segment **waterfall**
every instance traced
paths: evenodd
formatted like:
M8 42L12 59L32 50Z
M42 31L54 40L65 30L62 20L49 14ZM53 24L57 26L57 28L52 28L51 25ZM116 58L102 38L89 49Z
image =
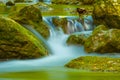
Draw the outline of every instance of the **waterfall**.
M69 34L64 34L62 30L56 30L54 25L52 24L51 19L53 17L44 17L44 20L48 25L51 31L51 35L47 41L47 44L45 45L49 46L49 47L52 52L54 54L43 58L38 59L24 60L15 60L3 62L0 62L0 73L7 72L25 71L37 70L45 68L47 69L49 67L53 67L57 66L56 67L60 66L62 67L71 60L80 56L99 56L97 55L101 56L101 54L91 53L93 54L88 54L84 51L84 47L82 46L68 46L66 43L66 41L69 36ZM25 26L38 37L40 37L37 32L32 29L31 31L31 27L27 26ZM88 31L84 31L80 33L86 32L84 33L88 34L90 33ZM104 56L103 53L102 56ZM87 32L89 33L86 33Z
M51 0L43 0L43 2L47 4L51 4Z
M28 25L23 25L24 27L33 33L36 37L37 39L38 37L38 40L42 41L43 45L48 49L50 55L51 53L52 55L52 52L46 40L42 37L40 33L38 33L34 28L33 30L32 26Z

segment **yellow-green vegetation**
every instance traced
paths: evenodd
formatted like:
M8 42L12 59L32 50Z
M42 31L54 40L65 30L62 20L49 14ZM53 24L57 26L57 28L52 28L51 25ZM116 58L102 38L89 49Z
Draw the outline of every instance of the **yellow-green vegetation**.
M84 45L85 41L88 37L87 35L83 34L73 34L69 36L66 42L67 42L68 45Z
M118 3L112 2L114 0L103 0L101 1L100 1L94 5L93 14L94 23L97 25L104 24L104 25L109 27L110 28L116 28L120 29L120 13L119 15L120 11L120 5Z
M94 29L92 35L88 38L87 39L85 42L84 47L86 52L93 52L108 53L114 53L115 52L120 53L120 29L108 29L104 27L106 26L101 25L97 27L96 26L95 31Z
M55 4L66 4L69 5L67 4L72 5L74 4L75 5L80 5L81 4L80 0L52 0L52 3Z
M49 70L49 67L45 70L30 71L18 72L6 73L0 74L0 79L3 80L7 79L16 80L119 80L120 78L120 73L104 72L83 72L79 70L73 69L66 69L66 68L64 69L53 67L55 69L50 70L52 69Z
M42 21L42 17L40 9L39 10L38 6L34 5L29 5L31 6L27 6L21 9L20 11L13 14L10 14L9 17L14 20L21 24L21 25L25 24L30 25L40 33L44 38L48 38L50 34L49 35L49 30L46 24Z
M48 55L48 51L41 41L37 40L37 39L31 32L27 30L22 26L13 20L11 19L0 16L0 60L18 59L30 59L37 58Z
M98 72L96 71L103 72L120 72L120 58L114 58L104 57L90 56L83 56L81 57L80 57L71 61L67 64L65 66L69 68L80 69L91 71L93 71Z
M79 5L83 4L88 5L92 4L96 1L94 0L52 0L52 3L55 4L61 4L74 5Z

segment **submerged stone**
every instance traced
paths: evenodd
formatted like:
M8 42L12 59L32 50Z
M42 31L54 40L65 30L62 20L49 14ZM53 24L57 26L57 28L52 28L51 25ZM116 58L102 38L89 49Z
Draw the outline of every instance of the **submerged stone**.
M49 30L46 24L42 21L42 17L40 9L39 10L38 6L34 5L29 5L31 6L27 6L23 8L18 12L14 14L11 14L10 17L11 18L16 21L22 25L25 25L23 24L27 25L26 24L29 25L30 25L40 33L44 38L48 38L50 34L49 31Z
M48 51L41 41L39 40L37 40L37 39L31 32L27 30L22 26L11 19L3 17L0 17L0 61L3 60L18 59L29 59L40 58L40 57L48 55Z
M90 56L84 56L77 58L71 61L65 65L66 67L70 68L83 70L95 72L120 72L120 66L119 68L120 64L120 58L116 58L104 57Z
M120 30L118 29L109 29L104 26L101 25L101 26L96 27L96 28L93 32L91 36L86 40L84 45L86 53L87 52L92 52L107 53L114 53L115 52L120 53Z

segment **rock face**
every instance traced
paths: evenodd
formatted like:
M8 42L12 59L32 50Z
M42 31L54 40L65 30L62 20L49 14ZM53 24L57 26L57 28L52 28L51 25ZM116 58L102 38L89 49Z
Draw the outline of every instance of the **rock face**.
M106 26L101 26L103 25L99 26L93 31L92 36L91 36L86 40L84 45L86 53L87 52L94 52L107 53L111 53L116 52L120 53L120 30L118 29L108 29L104 27Z
M52 3L55 4L65 4L69 5L67 4L71 5L73 4L80 5L81 3L81 1L79 0L68 0L70 1L66 0L52 0Z
M84 34L83 32L81 33L73 34L68 37L67 42L68 45L84 45L85 41L90 35L90 33L88 34Z
M66 32L67 34L67 18L61 18L57 17L59 18L55 17L52 19L53 24L57 27L61 27L65 34Z
M96 3L95 7L94 5L93 16L94 22L97 26L98 25L102 24L109 27L110 28L115 28L120 29L120 16L119 12L120 14L120 9L119 5L115 4L109 0L106 0L102 1L98 3Z
M30 25L34 27L33 28L37 30L42 36L46 38L49 37L49 30L46 24L42 21L42 17L40 9L39 10L38 6L32 5L28 6L27 6L20 10L19 12L12 15L10 15L10 19L11 18L19 23L23 25L24 24Z
M35 36L34 37L32 33L25 29L25 28L14 21L8 18L0 17L0 59L2 60L17 59L29 59L40 58L40 57L48 55L48 51L42 43L41 41L38 41L36 37Z
M120 72L120 66L119 68L120 64L120 58L113 58L103 57L89 56L82 56L84 57L80 57L71 61L67 64L65 66L69 68L71 68L83 70L89 71L100 72Z
M82 0L82 3L85 4L89 5L94 3L96 1L94 0Z

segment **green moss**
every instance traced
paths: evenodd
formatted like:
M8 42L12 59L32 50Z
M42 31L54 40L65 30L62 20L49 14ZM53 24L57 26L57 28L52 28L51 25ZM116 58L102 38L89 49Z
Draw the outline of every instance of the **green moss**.
M119 68L120 64L120 58L115 58L103 57L89 56L83 56L81 57L80 57L71 61L67 64L65 66L69 68L81 69L86 70L98 72L98 71L101 72L120 72L120 66Z
M32 33L25 29L25 28L14 21L8 18L0 17L0 59L6 59L4 60L11 59L27 59L38 58L43 56L48 55L48 51L41 41L38 41L37 39Z
M30 25L40 33L44 38L48 38L50 34L49 31L49 30L46 24L42 21L42 17L40 9L39 10L38 6L34 5L29 5L31 6L27 6L23 8L18 12L13 13L15 14L10 14L9 17L14 20L21 24L21 25L25 24Z
M120 42L120 35L119 37L120 33L120 30L118 29L109 29L104 26L100 25L101 26L96 27L92 34L89 38L86 39L88 40L86 40L84 45L86 53L87 52L92 52L107 53L112 53L116 52L119 53L120 51L120 46L119 48Z
M67 24L67 18L61 18L57 17L52 19L53 23L57 28L60 27L61 27L64 33L67 33L67 26L66 28Z
M120 6L119 5L115 5L115 3L110 0L106 1L102 0L103 1L100 1L94 5L93 14L94 23L97 25L103 24L104 25L110 28L115 28L120 29L120 25L119 27L120 24L119 21L120 23L120 13L119 15L120 11Z
M84 45L84 43L87 37L86 38L84 34L78 35L79 34L75 35L70 35L68 39L67 40L67 44L70 45Z

